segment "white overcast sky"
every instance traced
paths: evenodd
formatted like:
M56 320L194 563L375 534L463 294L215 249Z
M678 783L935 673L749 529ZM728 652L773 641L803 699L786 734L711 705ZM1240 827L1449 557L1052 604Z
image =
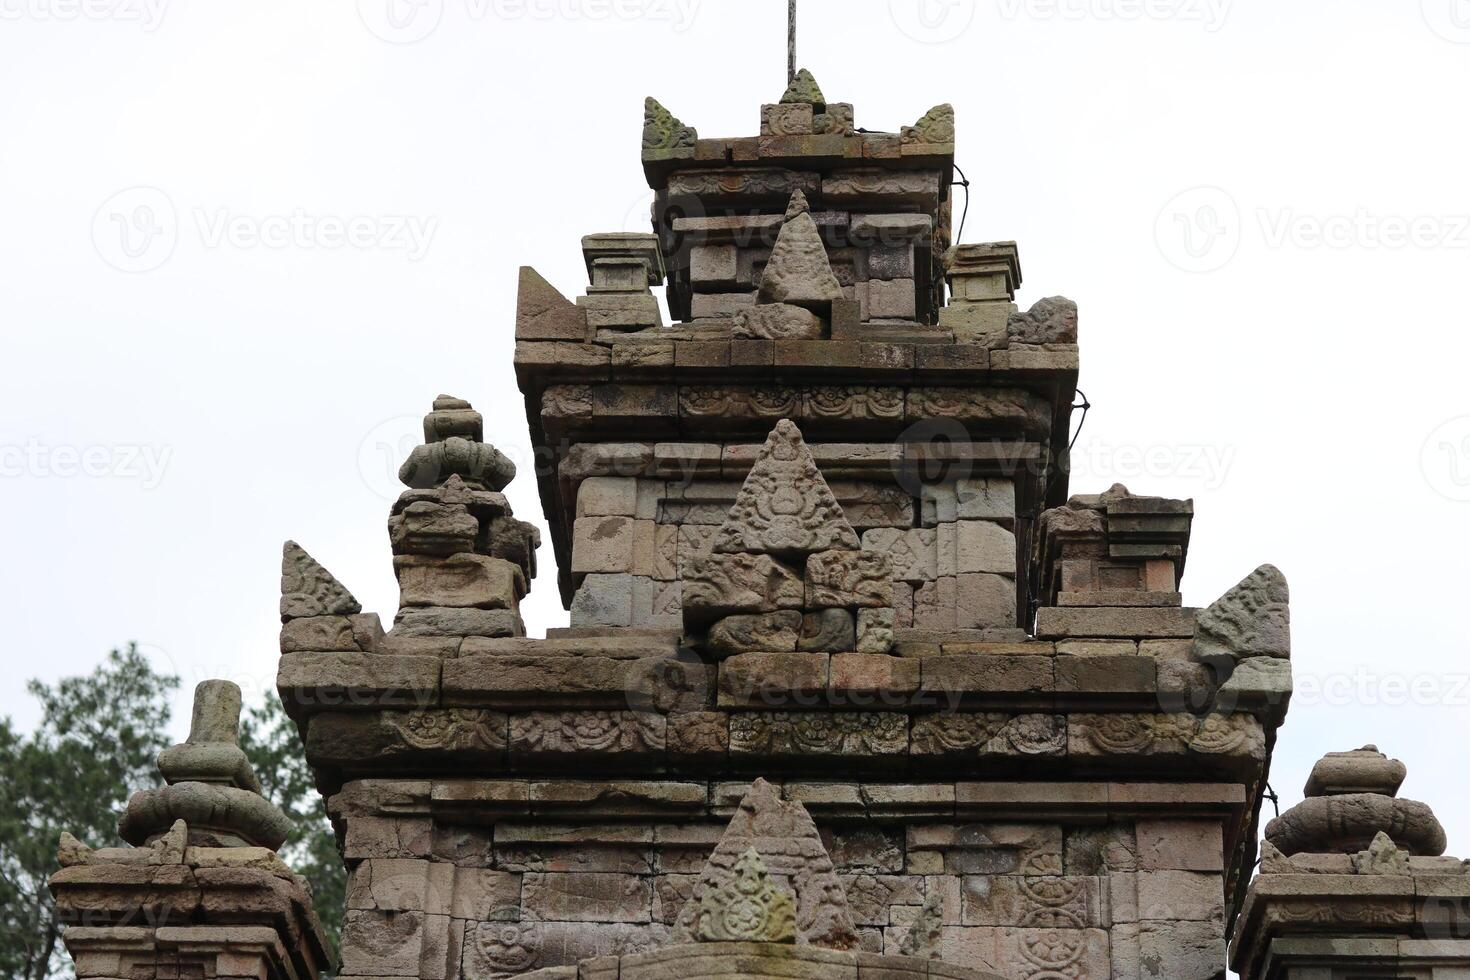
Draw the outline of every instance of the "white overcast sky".
M488 437L522 463L530 451L511 365L516 267L531 263L571 296L582 286L581 234L643 228L648 199L638 160L642 97L652 93L705 136L750 135L785 85L782 0L266 0L0 0L0 463L5 535L0 587L7 627L0 709L26 728L37 718L23 681L87 672L110 647L137 639L158 666L195 680L227 675L256 693L273 682L280 543L295 537L386 620L397 602L384 526L397 462L436 393L462 395L486 413ZM1319 755L1373 741L1410 765L1405 794L1432 803L1450 831L1451 852L1470 855L1470 792L1463 777L1470 685L1465 593L1470 566L1470 395L1465 380L1470 260L1469 134L1461 107L1470 83L1470 1L1449 0L801 0L801 56L831 99L855 103L858 126L892 130L946 100L958 110L958 161L975 183L966 240L1018 239L1025 273L1022 303L1062 292L1082 304L1083 388L1095 406L1080 440L1073 492L1095 492L1119 478L1136 491L1195 498L1198 511L1184 590L1189 604L1206 604L1262 562L1278 563L1292 584L1298 698L1276 750L1273 783L1290 804ZM534 634L563 623L548 549L526 614ZM518 515L542 520L529 472L509 490Z

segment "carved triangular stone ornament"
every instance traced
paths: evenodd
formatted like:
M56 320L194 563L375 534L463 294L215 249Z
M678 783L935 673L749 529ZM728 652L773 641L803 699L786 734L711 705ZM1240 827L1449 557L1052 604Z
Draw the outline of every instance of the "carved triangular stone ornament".
M771 882L766 866L754 848L749 848L738 859L731 875L722 887L707 889L703 892L695 934L700 942L729 941L795 943L795 903L792 894Z
M823 241L803 195L798 190L791 199L783 225L763 274L758 293L758 303L785 303L820 310L828 309L833 301L845 297L834 273Z
M336 578L294 541L287 541L283 548L280 612L283 620L309 617L353 615L361 612L361 606L355 598Z
M831 550L860 550L861 543L819 470L797 426L789 420L781 420L771 432L726 519L716 536L712 551L727 554L745 553L764 554L793 558Z
M800 803L781 800L775 787L758 778L748 791L705 866L672 931L669 946L699 941L707 895L739 889L742 861L746 866L746 885L750 884L747 852L754 850L769 873L773 888L793 891L796 905L795 943L837 949L856 949L859 944L845 892L811 817Z

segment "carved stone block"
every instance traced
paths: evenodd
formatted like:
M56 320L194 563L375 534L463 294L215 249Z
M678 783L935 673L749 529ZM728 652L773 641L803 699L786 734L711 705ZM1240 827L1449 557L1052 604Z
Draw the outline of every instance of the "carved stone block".
M687 564L683 600L685 622L699 624L708 623L726 616L803 608L803 584L796 573L768 555L734 554L711 554Z
M856 551L828 551L809 556L806 566L806 603L809 608L885 607L892 605L892 562L888 554Z

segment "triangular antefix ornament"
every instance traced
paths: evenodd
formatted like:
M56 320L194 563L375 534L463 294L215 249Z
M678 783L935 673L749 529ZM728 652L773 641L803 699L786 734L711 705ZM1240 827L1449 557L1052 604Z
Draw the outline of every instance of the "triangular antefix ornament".
M714 541L713 552L767 554L792 559L824 551L861 549L860 541L829 488L794 422L782 419L771 432Z
M799 802L781 800L777 788L759 778L750 787L705 866L673 928L670 946L699 941L701 920L722 891L728 893L750 879L750 851L754 849L769 876L772 889L788 889L795 894L795 943L837 949L856 949L859 943L844 888L809 813ZM756 875L763 887L767 878Z

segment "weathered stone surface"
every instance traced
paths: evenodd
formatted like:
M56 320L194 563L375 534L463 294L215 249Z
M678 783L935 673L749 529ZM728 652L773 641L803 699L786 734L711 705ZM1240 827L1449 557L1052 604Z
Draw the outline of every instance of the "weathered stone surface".
M858 627L857 652L867 654L886 654L890 652L894 644L895 612L893 607L859 609L857 617Z
M1078 340L1078 309L1076 303L1064 297L1049 297L1039 301L1026 312L1010 314L1007 325L1007 332L1014 342L1024 344L1075 344Z
M888 553L893 564L893 576L895 580L917 584L934 580L939 574L938 532L930 527L905 530L894 528L875 528L863 532L862 547L864 551Z
M705 649L717 656L730 656L752 652L795 652L802 627L802 615L794 610L774 613L726 617L711 626Z
M276 850L284 843L292 825L280 810L256 793L232 787L195 782L181 782L158 789L140 791L132 796L119 823L119 835L131 844L142 845L182 820L190 827L190 841L197 845L218 847L255 846Z
M991 573L962 573L955 578L955 626L961 628L1013 627L1016 622L1016 585L1013 577Z
M859 549L859 541L794 423L782 419L771 432L714 541L713 550L720 554L747 553L795 558L834 548Z
M400 512L389 518L390 541L396 554L445 556L473 550L480 531L480 523L467 507L456 505L448 506L430 501L415 501L404 506Z
M753 306L735 313L731 337L738 340L820 339L823 335L823 322L816 314L800 306L782 303L772 303Z
M514 464L493 446L459 437L452 437L444 441L427 444L414 448L399 470L399 481L412 488L422 489L438 486L457 475L469 485L495 491L503 490L514 478L516 471Z
M476 554L464 553L441 559L421 556L401 555L394 558L394 568L400 587L400 602L403 607L435 607L515 610L525 591L525 582L519 567L509 561Z
M524 636L524 625L515 610L499 609L412 607L400 611L388 640L388 646L407 644L412 645L411 641L455 637L513 638ZM430 650L415 651L404 649L404 653L422 652L429 655Z
M728 879L722 883L704 888L699 898L698 916L693 929L695 938L702 942L719 942L736 941L794 943L796 938L796 904L793 894L774 883L758 852L751 846L738 858Z
M646 155L650 151L693 150L698 140L698 133L694 128L686 126L653 97L645 99L642 145Z
M238 729L242 700L240 688L232 682L217 680L200 682L194 693L192 722L187 740L162 751L158 758L158 769L168 783L195 782L229 786L255 793L261 793L261 785L247 757L238 744Z
M295 542L287 541L283 550L280 611L283 622L293 618L328 616L343 616L361 613L361 607L357 600L324 568Z
M1137 867L1141 870L1180 870L1218 873L1224 870L1222 827L1217 821L1150 819L1138 821L1136 828L1137 852Z
M596 573L587 575L574 598L571 611L571 622L574 627L612 626L633 626L636 576L622 573Z
M827 102L813 74L805 68L799 70L788 86L781 99L781 104L807 104L824 110L827 106Z
M652 894L649 878L632 875L590 872L573 873L533 873L525 875L521 900L522 907L535 918L554 921L611 922L649 922L651 915Z
M595 573L628 573L633 571L636 521L626 516L604 516L600 517L581 517L576 520L573 533L572 570L574 574Z
M530 341L571 341L581 343L588 339L587 315L528 265L520 268L517 306L516 339Z
M856 624L852 611L845 609L827 609L805 614L802 619L798 649L809 652L833 652L852 651L856 649Z
M846 896L811 819L802 804L782 801L774 787L759 779L750 788L718 843L672 933L673 944L696 940L706 893L729 888L736 880L736 865L747 851L754 849L766 865L776 886L790 889L796 895L796 943L838 949L855 949L859 943L847 905Z
M826 714L803 711L747 712L730 715L730 755L766 759L799 760L819 755L844 759L904 755L909 745L907 716L896 712L846 712ZM760 700L749 700L754 704L809 703L812 697L806 693L794 698L785 692L771 691ZM879 800L869 798L868 804L875 807Z
M1238 662L1225 682L1218 688L1217 703L1225 707L1236 706L1243 710L1259 710L1279 724L1284 718L1293 688L1291 661L1272 657L1251 657Z
M1391 797L1396 795L1407 774L1406 766L1401 761L1389 758L1371 744L1354 751L1328 753L1313 766L1304 789L1304 797L1331 796L1358 793L1373 793Z
M941 104L931 109L912 126L904 126L900 132L901 142L905 144L953 144L955 140L955 114L952 104Z
M796 573L768 555L736 554L710 554L693 560L686 565L683 586L683 611L686 624L702 625L727 616L773 612L785 609L797 610L803 608L804 586Z
M1206 609L1199 611L1195 650L1197 659L1204 660L1217 657L1225 657L1235 660L1261 656L1290 657L1289 592L1285 577L1274 566L1266 565L1258 569Z
M882 608L892 606L892 561L886 553L833 550L810 555L806 564L806 607L814 609L868 607Z
M784 224L765 268L759 288L758 302L763 304L780 303L806 307L818 311L829 309L832 302L843 298L842 288L833 272L826 249L803 193L799 190L793 194Z
M1040 638L1156 639L1187 638L1195 634L1195 610L1163 607L1123 608L1043 607L1037 611L1036 635Z
M1396 845L1415 855L1436 856L1444 853L1446 838L1443 828L1428 806L1419 802L1366 793L1354 793L1327 797L1308 798L1267 824L1265 837L1287 857L1302 852L1325 853L1351 853L1368 849L1379 832L1387 833Z
M794 698L818 696L825 690L828 676L828 656L809 653L773 653L756 652L737 655L721 663L719 670L720 701L722 705L788 706Z
M989 573L1007 575L1014 575L1017 569L1016 542L1014 534L996 523L978 520L960 520L957 527L956 556L958 573Z

